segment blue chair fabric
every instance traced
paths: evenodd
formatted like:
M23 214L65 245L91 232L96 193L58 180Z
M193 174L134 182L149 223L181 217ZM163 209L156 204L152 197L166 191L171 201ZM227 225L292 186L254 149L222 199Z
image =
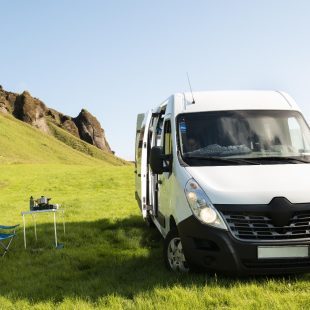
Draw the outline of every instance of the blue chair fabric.
M2 249L2 253L0 253L0 254L2 257L7 253L12 242L14 238L15 236L16 238L16 230L19 225L10 226L0 225L0 230L3 231L7 231L5 232L0 232L0 246Z

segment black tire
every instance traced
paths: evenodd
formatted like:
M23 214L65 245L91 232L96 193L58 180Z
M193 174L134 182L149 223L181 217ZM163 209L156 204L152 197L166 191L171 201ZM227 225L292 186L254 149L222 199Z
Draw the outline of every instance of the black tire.
M164 254L163 252L165 264L168 270L175 272L188 272L190 268L184 256L183 251L182 245L178 232L177 228L176 227L171 229L164 240L164 250L163 248Z

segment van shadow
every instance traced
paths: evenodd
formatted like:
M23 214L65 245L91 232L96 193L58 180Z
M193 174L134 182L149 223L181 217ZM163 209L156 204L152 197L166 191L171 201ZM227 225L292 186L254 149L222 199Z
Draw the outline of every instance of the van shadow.
M64 243L64 248L60 250L53 248L53 227L49 224L42 224L37 226L39 241L35 242L33 234L29 233L27 238L29 249L24 250L23 245L22 231L19 232L18 238L14 241L12 252L1 260L0 277L0 296L17 299L25 299L31 302L49 301L60 302L67 298L76 298L94 302L109 295L117 295L133 300L138 294L146 292L151 293L156 287L165 288L170 288L174 285L180 285L184 287L202 287L206 285L228 288L234 285L237 281L245 284L271 280L266 278L258 280L252 278L239 280L223 277L206 276L202 274L176 274L168 272L164 266L162 256L162 238L155 228L151 229L147 228L139 216L131 216L131 217L113 222L109 218L91 222L66 223L66 237L61 232L61 226L59 226L59 241Z
M113 222L108 219L104 219L92 222L72 222L66 223L66 236L62 232L62 227L59 223L58 232L59 242L64 243L64 249L54 249L54 233L52 224L37 224L38 241L35 242L32 226L27 228L27 250L24 249L22 228L18 233L18 237L11 246L12 250L0 262L0 296L18 299L25 299L31 302L48 301L59 302L67 298L79 298L94 302L108 295L115 294L131 299L139 293L151 290L156 286L164 287L176 283L189 284L198 279L196 275L173 275L165 269L162 257L162 238L155 228L147 228L140 216L131 216L131 217ZM202 282L204 277L200 276Z

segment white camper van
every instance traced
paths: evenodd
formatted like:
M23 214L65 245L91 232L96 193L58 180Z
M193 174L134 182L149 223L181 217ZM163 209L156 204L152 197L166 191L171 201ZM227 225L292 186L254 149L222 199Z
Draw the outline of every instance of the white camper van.
M144 114L138 114L136 140L136 196L144 219L149 223L154 223L164 238L164 256L166 264L171 270L185 271L197 267L216 272L243 274L260 274L310 272L310 130L300 110L292 98L285 93L274 91L208 91L209 92L182 93L173 95L157 107Z

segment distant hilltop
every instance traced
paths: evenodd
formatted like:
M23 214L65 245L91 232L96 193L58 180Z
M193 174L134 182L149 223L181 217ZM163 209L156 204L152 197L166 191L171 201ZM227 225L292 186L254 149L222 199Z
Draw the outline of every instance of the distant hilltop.
M91 113L84 109L83 108L77 117L73 117L65 115L53 109L49 108L40 100L34 97L27 91L25 91L21 94L19 94L7 91L0 85L0 112L13 115L16 118L31 125L48 134L53 135L57 138L57 131L55 131L55 126L59 127L76 137L106 152L113 153L105 136L104 130L97 119Z

